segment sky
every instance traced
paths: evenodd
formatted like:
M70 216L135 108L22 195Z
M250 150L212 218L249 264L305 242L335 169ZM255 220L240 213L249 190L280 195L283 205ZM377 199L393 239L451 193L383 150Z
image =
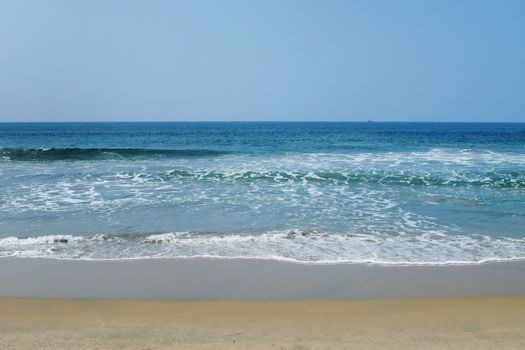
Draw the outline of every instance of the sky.
M0 0L0 121L232 120L403 121L525 121L525 1L519 0L434 0L343 1L323 0L191 0L187 1L79 0Z

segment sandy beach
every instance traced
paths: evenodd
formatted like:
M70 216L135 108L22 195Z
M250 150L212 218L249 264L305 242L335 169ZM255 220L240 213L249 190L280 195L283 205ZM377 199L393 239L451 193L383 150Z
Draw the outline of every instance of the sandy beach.
M233 259L175 259L103 261L5 258L0 260L0 349L313 349L523 349L525 345L525 292L524 263L519 261L476 265L442 266L386 266L361 264L311 265L273 261Z
M0 348L5 350L28 349L279 349L523 349L525 345L525 297L485 297L481 298L445 298L423 299L257 301L192 301L96 300L33 299L0 298Z

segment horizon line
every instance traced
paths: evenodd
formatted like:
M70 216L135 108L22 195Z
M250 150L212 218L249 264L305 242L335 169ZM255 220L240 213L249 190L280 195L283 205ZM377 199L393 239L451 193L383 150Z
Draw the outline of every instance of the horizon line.
M70 121L58 120L36 121L27 120L19 121L0 121L0 124L27 123L69 123L73 124L78 123L156 123L429 123L474 124L478 123L493 124L520 124L525 123L525 120L521 121L447 121L425 120L411 121L413 120L392 120L388 121L378 120L93 120L84 120Z

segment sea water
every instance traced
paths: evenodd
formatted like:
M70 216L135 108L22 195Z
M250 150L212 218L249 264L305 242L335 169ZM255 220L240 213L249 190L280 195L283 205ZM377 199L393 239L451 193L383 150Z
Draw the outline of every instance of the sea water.
M188 257L253 258L288 260L306 263L448 264L525 259L525 123L337 123L261 122L245 123L0 123L0 256L67 258L72 259L114 259Z

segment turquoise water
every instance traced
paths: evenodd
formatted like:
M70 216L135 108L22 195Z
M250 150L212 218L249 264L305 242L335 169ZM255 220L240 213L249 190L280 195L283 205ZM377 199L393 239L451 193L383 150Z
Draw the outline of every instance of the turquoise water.
M364 262L391 264L429 264L468 263L525 258L525 124L396 123L0 123L0 256L106 259L194 256L262 258L289 260L311 263Z

